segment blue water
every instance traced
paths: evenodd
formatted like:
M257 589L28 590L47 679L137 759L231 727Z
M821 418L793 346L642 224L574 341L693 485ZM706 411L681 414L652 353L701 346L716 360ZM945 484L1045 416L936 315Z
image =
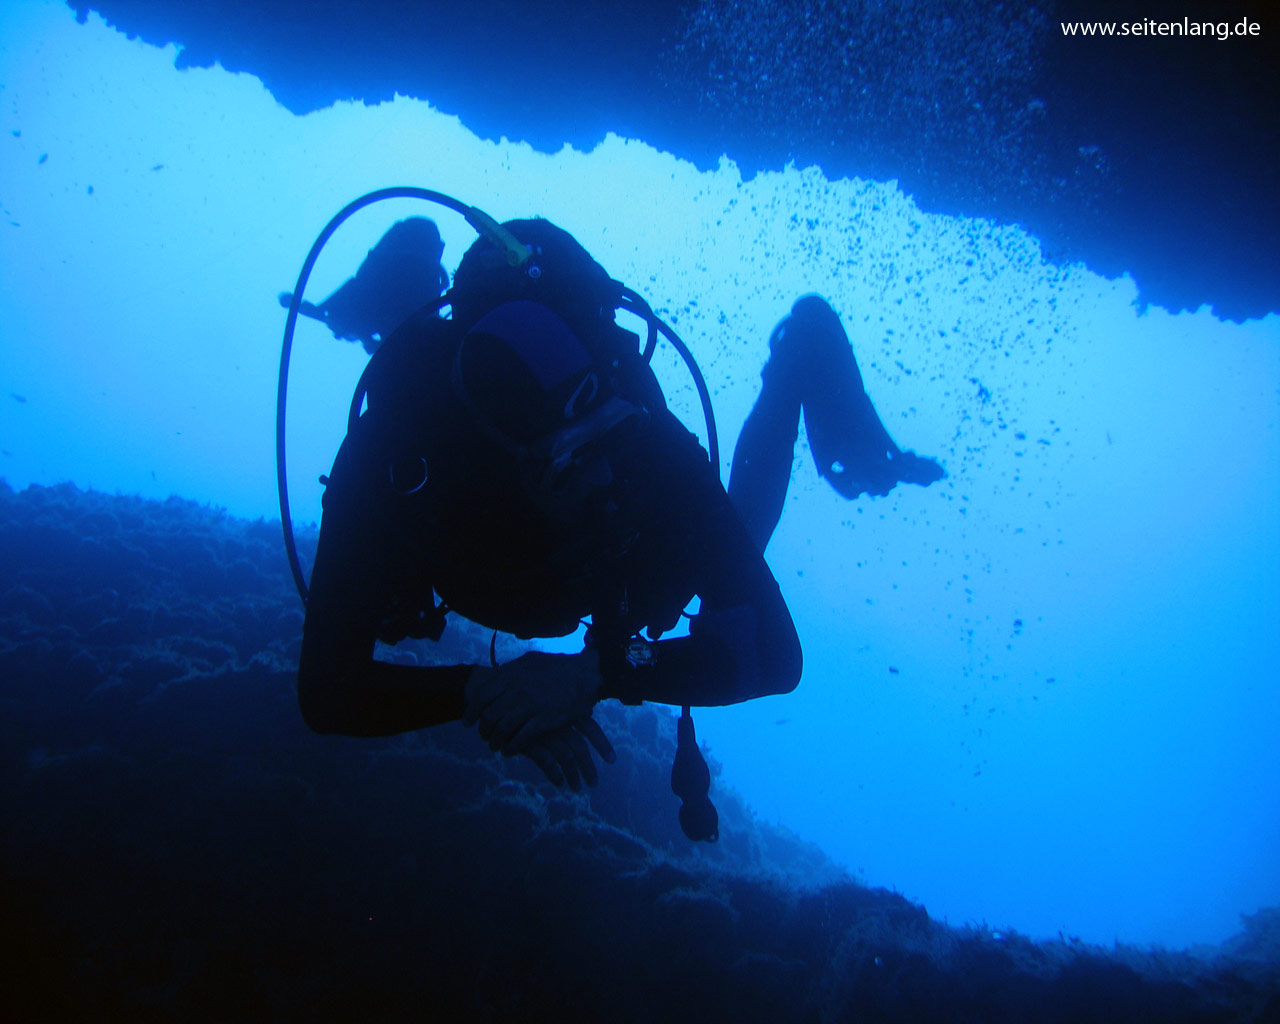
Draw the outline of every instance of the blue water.
M1280 316L1236 325L1199 313L1137 312L1134 283L1044 262L1036 239L1013 226L922 213L893 182L828 179L811 167L743 179L730 160L706 174L639 141L610 138L589 154L485 142L420 101L338 106L301 118L287 113L252 76L173 68L174 53L134 42L53 2L0 6L0 474L15 487L66 480L111 492L196 498L248 517L276 515L273 451L275 375L283 313L277 305L319 229L345 202L373 188L409 183L448 192L501 218L543 214L573 232L612 274L640 290L692 346L714 391L725 460L754 396L769 330L801 292L822 291L846 319L872 397L898 443L945 462L947 481L848 504L828 490L801 452L781 528L767 552L805 643L806 675L794 695L698 714L698 733L760 814L814 841L868 883L896 889L952 923L981 922L1030 934L1177 946L1218 941L1238 931L1238 914L1280 903L1280 777L1274 757L1280 705ZM295 348L289 443L294 518L318 520L319 484L339 443L362 352L304 323ZM360 213L326 249L307 294L318 299L346 278L391 221L431 211L405 201ZM696 424L696 396L669 352L660 367L674 405ZM438 215L451 267L473 236L457 217Z

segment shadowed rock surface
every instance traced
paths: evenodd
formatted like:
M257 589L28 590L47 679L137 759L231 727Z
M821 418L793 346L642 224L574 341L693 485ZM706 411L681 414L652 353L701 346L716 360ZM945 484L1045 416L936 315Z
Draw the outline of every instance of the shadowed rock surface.
M486 139L509 138L552 153L567 143L588 151L609 132L642 140L708 168L726 153L748 176L787 165L819 164L827 175L895 179L927 210L1021 223L1038 237L1052 262L1082 261L1106 276L1133 275L1142 301L1176 310L1210 304L1223 318L1242 319L1280 310L1280 203L1274 186L1280 134L1270 98L1280 94L1280 35L1270 23L1249 38L1066 36L1059 25L1074 21L1140 22L1152 18L1235 25L1247 16L1259 22L1261 3L1222 4L1195 0L1169 11L1138 0L1048 0L1035 4L923 0L617 0L611 3L420 0L274 0L250 4L236 0L67 0L82 20L93 9L118 29L157 45L178 43L177 67L220 65L257 75L284 106L298 114L350 98L376 104L399 93L428 101Z
M302 616L281 554L278 523L244 521L176 498L160 503L58 487L14 492L0 481L0 806L5 826L0 858L0 905L9 941L1 981L7 1020L188 1021L326 1020L863 1022L1274 1021L1280 1008L1280 911L1259 912L1232 943L1196 955L1032 942L1015 934L945 927L899 895L855 884L812 847L754 821L735 794L713 787L722 816L721 844L695 849L680 835L668 786L675 720L661 709L600 708L620 759L586 797L553 792L529 765L492 756L472 731L453 726L380 742L315 736L302 727L291 691ZM437 655L479 661L487 656L488 634L452 621ZM429 657L428 646L396 656Z

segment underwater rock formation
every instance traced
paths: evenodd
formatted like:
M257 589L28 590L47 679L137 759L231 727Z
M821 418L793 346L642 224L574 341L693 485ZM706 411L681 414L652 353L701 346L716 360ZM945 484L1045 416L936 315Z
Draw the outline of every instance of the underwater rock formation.
M735 795L717 787L722 843L695 849L680 834L668 785L675 721L661 709L600 707L620 757L588 795L556 793L523 761L502 761L461 725L380 741L313 736L301 723L291 691L302 617L280 549L278 522L249 522L175 498L162 503L56 487L14 492L0 481L0 807L6 827L0 853L0 902L9 935L2 995L9 1020L328 1020L841 1022L846 1021L1274 1021L1280 1006L1280 918L1271 910L1247 919L1245 932L1212 956L1100 949L942 925L900 895L859 885L795 837L757 823ZM486 658L488 635L451 621L439 657ZM428 646L397 656L430 657Z

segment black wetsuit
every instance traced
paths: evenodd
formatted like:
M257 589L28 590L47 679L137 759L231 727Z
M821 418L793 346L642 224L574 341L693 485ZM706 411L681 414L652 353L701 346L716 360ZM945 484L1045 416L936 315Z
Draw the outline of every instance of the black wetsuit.
M528 493L518 460L478 431L449 381L459 336L452 323L429 314L409 320L375 356L368 374L368 408L345 440L328 480L300 659L299 694L305 718L318 731L382 736L461 718L469 666L406 667L375 661L374 640L433 633L433 590L449 608L483 625L525 637L567 635L590 615L592 640L600 656L602 696L694 706L722 705L792 690L800 678L800 641L776 583L698 441L667 409L648 367L634 350L620 360L624 389L648 414L613 444L608 457L611 479L592 494L573 520L551 514ZM643 628L652 636L670 630L694 594L702 600L688 636L653 641L648 665L625 656L626 643Z

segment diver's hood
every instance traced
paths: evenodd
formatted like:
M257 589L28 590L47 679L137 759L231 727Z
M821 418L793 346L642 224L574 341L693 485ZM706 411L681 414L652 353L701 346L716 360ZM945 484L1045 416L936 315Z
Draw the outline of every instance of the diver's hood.
M502 227L530 250L527 261L513 267L506 253L487 236L481 236L467 251L456 270L450 296L453 320L465 329L471 329L483 316L504 303L522 299L532 300L556 311L580 335L590 334L600 320L612 321L623 292L623 284L612 279L573 236L545 219L505 221Z

